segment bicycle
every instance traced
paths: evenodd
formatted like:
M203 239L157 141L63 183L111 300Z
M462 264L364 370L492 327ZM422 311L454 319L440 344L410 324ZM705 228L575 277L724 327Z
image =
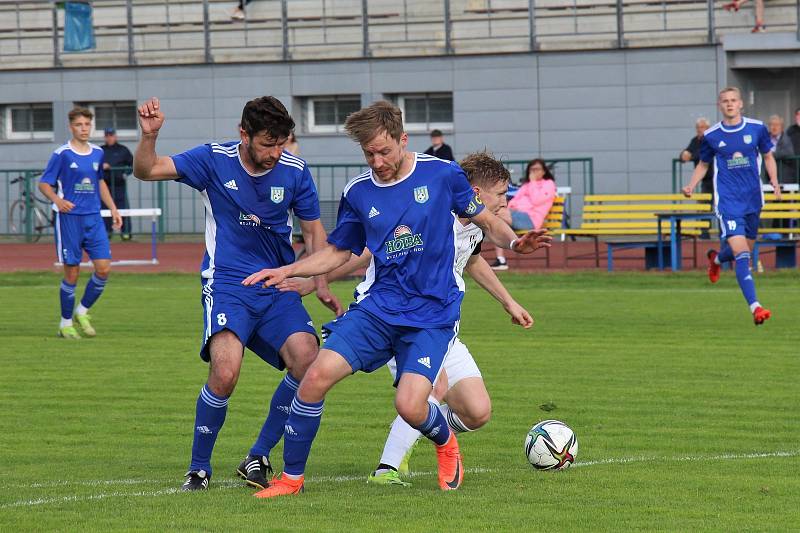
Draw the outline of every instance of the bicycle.
M37 242L46 230L53 227L55 222L55 215L51 208L50 202L37 196L33 191L29 192L25 190L25 175L11 180L10 185L20 183L20 197L10 205L8 217L8 226L10 234L25 236L29 219L31 223L31 242ZM36 175L29 178L34 179ZM44 208L37 205L42 204Z

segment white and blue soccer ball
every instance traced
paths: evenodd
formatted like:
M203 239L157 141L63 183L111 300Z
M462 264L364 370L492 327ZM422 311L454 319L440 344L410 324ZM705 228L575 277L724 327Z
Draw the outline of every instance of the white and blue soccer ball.
M572 429L563 422L556 420L545 420L534 425L528 433L526 437L524 449L528 460L533 467L538 470L560 470L570 467L575 460L578 452L578 441Z

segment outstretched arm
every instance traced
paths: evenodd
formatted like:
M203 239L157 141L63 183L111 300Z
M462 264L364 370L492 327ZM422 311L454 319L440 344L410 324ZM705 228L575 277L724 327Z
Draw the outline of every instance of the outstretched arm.
M319 219L308 221L300 219L300 225L304 239L307 245L308 253L312 256L317 247L318 249L321 243L325 243L327 235L323 226ZM320 275L314 277L315 290L318 298L323 304L334 312L338 317L342 312L342 307L338 299L330 292L327 281L326 276Z
M504 309L512 317L512 323L520 325L526 329L530 328L534 322L533 317L521 306L516 302L500 281L488 263L479 255L474 255L469 260L466 266L467 271L479 285L492 295L497 300L502 304Z
M496 246L506 249L510 249L518 253L526 254L531 253L540 248L550 247L550 242L553 236L548 235L546 229L532 230L522 236L518 237L512 229L506 223L486 209L485 209L470 219L483 230L486 235Z
M366 248L360 257L352 253L349 260L344 264L328 273L326 277L329 283L346 277L368 265L372 257L371 252ZM280 283L277 287L282 291L293 291L298 293L302 296L308 295L315 290L315 283L312 278L300 277L291 277Z
M173 161L169 156L158 156L155 149L156 140L159 132L166 118L160 108L160 104L157 98L152 98L138 108L139 120L142 134L134 155L133 166L134 176L144 181L153 181L172 180L179 177Z
M289 277L296 276L314 276L324 274L333 270L347 262L351 254L350 250L341 250L328 242L323 248L297 262L274 269L264 269L249 276L241 283L245 285L253 285L262 281L265 287L276 286Z

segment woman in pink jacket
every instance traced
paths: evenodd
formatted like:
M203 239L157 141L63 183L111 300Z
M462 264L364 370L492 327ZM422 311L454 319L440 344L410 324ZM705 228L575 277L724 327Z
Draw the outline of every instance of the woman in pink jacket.
M536 158L527 165L525 174L522 180L522 185L508 204L508 208L497 214L515 230L537 229L542 227L556 196L556 185L552 174L542 159ZM497 260L491 265L494 270L507 270L508 266L502 249L497 248Z

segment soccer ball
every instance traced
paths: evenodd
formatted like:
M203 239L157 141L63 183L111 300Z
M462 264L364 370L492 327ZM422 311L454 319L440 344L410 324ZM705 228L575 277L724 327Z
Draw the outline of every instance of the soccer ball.
M560 470L570 467L574 461L578 451L578 441L572 429L562 422L555 420L545 420L532 427L526 437L524 450L528 460L533 467L538 470Z

